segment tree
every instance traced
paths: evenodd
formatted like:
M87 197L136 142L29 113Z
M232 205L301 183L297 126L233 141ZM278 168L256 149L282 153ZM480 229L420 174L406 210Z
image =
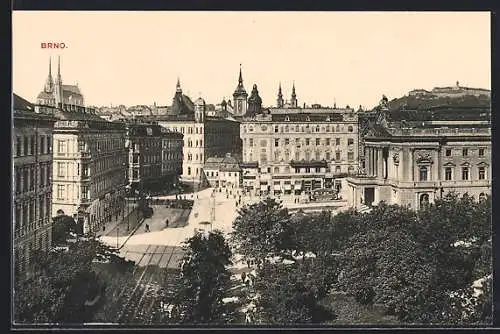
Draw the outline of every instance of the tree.
M65 215L61 215L53 218L52 235L52 240L53 244L57 245L61 245L66 244L67 239L70 237L70 233L77 233L77 227L76 223L72 217Z
M334 318L334 314L324 308L319 302L325 297L329 290L329 285L324 282L331 279L326 277L328 274L324 269L323 264L317 266L316 261L309 259L304 261L299 261L293 264L285 264L279 263L275 264L265 263L262 268L258 272L255 285L255 288L259 296L256 303L257 309L257 317L259 322L268 324L320 323Z
M486 263L489 256L487 244L490 217L487 202L477 203L468 196L461 197L451 194L425 209L418 212L397 206L380 205L368 214L360 216L356 231L349 239L344 257L344 274L339 286L355 296L358 302L366 304L380 304L384 306L388 314L395 315L402 321L413 323L462 323L468 319L464 314L466 302L472 295L472 283L477 275L483 275L489 272ZM481 267L474 264L481 259Z
M105 259L113 263L129 263L116 255L116 251L94 239L87 240L82 239L72 243L67 243L68 250L37 251L32 254L31 261L30 274L26 279L16 276L14 295L15 301L15 318L17 322L30 323L44 322L53 323L81 323L90 320L92 316L85 305L86 301L92 300L98 295L104 292L105 283L93 269L93 260L98 259Z
M231 264L231 251L220 230L206 233L198 233L186 241L184 248L185 252L181 269L181 284L174 298L176 307L177 321L184 323L224 323L226 319L227 311L222 299L224 298L230 282L230 273L226 266Z
M267 198L259 203L252 204L244 207L239 210L239 215L233 224L232 241L237 252L247 258L256 258L261 260L269 256L276 256L285 253L290 253L294 246L292 243L292 238L290 234L292 231L289 227L291 217L287 209L282 207L282 205L271 198Z

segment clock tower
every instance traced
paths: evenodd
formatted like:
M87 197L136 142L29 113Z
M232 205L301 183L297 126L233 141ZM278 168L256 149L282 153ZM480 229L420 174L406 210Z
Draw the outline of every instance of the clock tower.
M243 85L242 73L241 68L241 63L240 65L239 80L238 85L234 93L233 92L234 108L234 115L237 116L244 116L247 110L247 99L248 95Z

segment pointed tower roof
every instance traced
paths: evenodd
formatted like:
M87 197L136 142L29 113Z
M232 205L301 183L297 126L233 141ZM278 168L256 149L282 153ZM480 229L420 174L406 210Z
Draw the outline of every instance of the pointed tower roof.
M278 97L282 97L282 92L281 81L279 84L278 95Z
M294 81L293 80L292 93L292 97L295 97L296 96L295 87Z
M243 85L243 82L241 65L240 63L240 67L239 76L238 85L233 95L234 96L248 96L248 95Z
M47 77L44 89L45 92L52 92L53 88L53 79L51 73L51 59L49 56L49 68L48 77Z
M58 56L58 68L57 72L56 81L57 84L62 83L61 73L60 68L60 56Z
M182 93L182 91L179 77L177 78L176 91L178 93Z

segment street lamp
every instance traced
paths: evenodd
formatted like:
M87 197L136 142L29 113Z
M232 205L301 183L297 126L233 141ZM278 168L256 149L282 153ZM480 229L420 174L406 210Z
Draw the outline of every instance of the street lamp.
M119 236L119 226L117 226L116 241L116 247L118 250L119 246L118 238Z

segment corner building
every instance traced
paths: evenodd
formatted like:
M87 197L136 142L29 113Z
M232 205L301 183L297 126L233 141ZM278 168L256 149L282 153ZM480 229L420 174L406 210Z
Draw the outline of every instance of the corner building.
M30 257L33 250L42 250L47 251L51 247L52 225L52 212L51 208L52 198L52 154L53 128L56 120L50 115L35 113L34 105L14 93L13 100L13 118L14 128L12 133L13 153L13 180L12 184L13 198L13 231L14 265L16 278L20 278L29 272Z
M75 217L78 223L83 224L85 233L92 233L102 228L105 223L112 220L113 215L117 216L124 206L125 188L127 181L127 161L128 153L125 147L125 139L126 131L123 123L106 121L98 116L93 109L71 105L62 105L62 109L46 106L38 106L39 110L54 114L57 119L54 129L53 178L53 193L52 212L61 213Z

